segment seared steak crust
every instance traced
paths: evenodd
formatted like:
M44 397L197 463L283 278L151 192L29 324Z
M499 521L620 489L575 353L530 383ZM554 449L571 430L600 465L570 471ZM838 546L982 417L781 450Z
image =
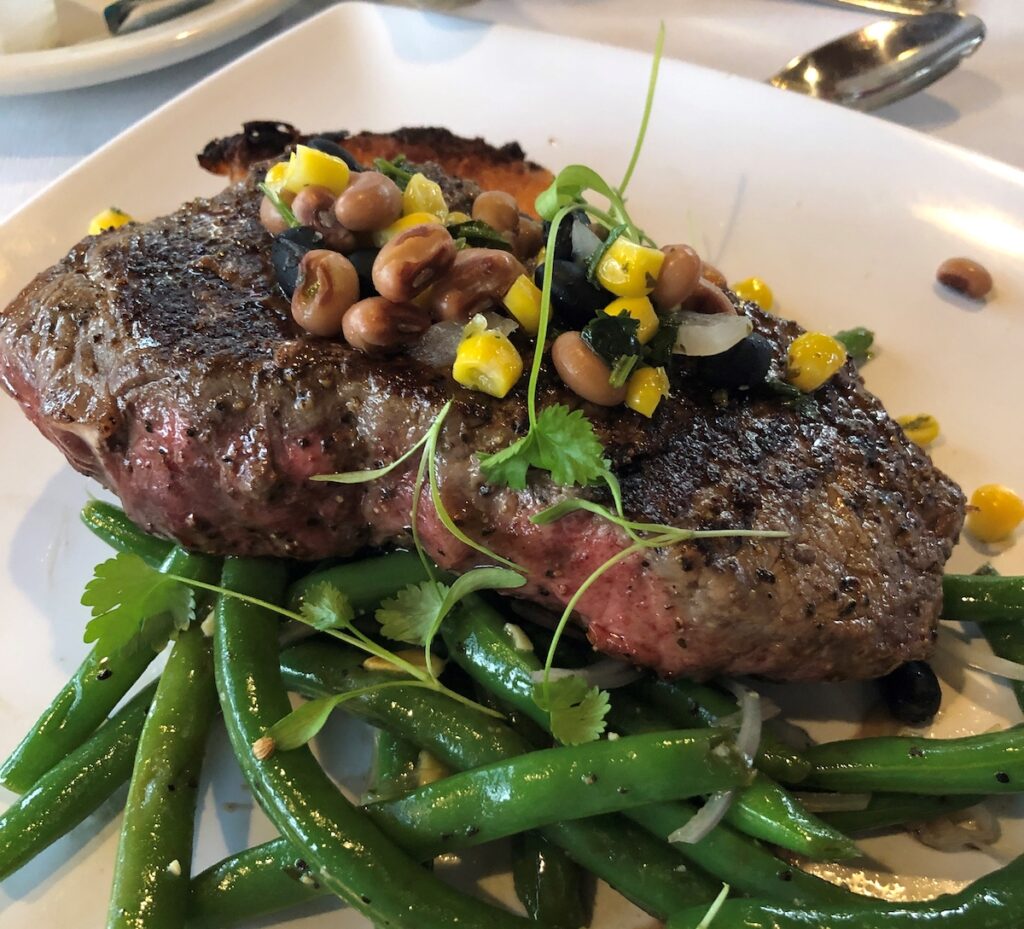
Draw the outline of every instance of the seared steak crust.
M254 176L210 200L194 200L167 217L88 238L30 284L0 318L0 377L6 389L76 468L116 491L134 520L189 547L216 553L314 558L355 552L364 546L407 542L412 486L411 468L368 485L344 486L309 481L316 474L377 466L399 455L421 436L447 398L456 399L440 445L443 500L464 531L524 566L531 582L520 593L559 610L593 570L628 543L621 532L595 516L579 513L544 528L529 523L530 514L571 492L540 479L522 493L487 486L473 456L504 447L525 429L524 383L502 402L458 388L446 373L405 358L376 361L335 341L306 337L295 326L269 266L270 238L258 223ZM578 613L596 647L670 674L758 673L792 681L873 677L930 651L940 598L941 572L962 523L962 494L902 433L849 365L808 404L796 408L768 391L714 396L681 361L673 376L673 394L650 421L626 411L583 406L606 442L632 517L695 528L784 529L788 539L698 542L636 555L605 574L582 599ZM425 496L420 525L426 545L440 563L462 570L480 559L445 532ZM799 326L742 305L774 348L776 376ZM541 402L581 403L545 371Z

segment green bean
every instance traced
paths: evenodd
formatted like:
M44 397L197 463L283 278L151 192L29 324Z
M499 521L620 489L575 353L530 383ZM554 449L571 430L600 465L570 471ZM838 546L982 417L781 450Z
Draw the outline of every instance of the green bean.
M1024 665L1024 624L1019 619L986 621L979 626L991 649L996 656ZM1024 682L1011 680L1007 682L1013 690L1019 707L1024 711Z
M150 566L157 567L167 558L174 546L172 542L146 533L132 522L119 507L97 500L90 500L83 508L80 514L82 522L98 537L117 551L136 554L143 558Z
M81 822L111 796L130 776L138 742L155 685L151 685L138 694L113 717L101 726L92 737L49 770L33 787L14 802L0 817L0 879L7 877Z
M733 698L711 687L684 680L665 681L646 678L635 686L642 698L664 712L677 727L684 728L699 725L714 726L722 719L738 714L738 706ZM810 765L802 756L768 731L763 731L758 754L755 760L756 766L768 776L787 784L797 784L810 772Z
M670 847L617 815L547 825L540 832L583 866L660 919L685 906L714 899L720 885L694 868L685 868L686 861ZM530 745L506 724L440 694L418 689L395 689L366 693L344 703L345 710L413 742L456 770L475 768L532 750ZM295 906L327 893L323 886L314 887L315 875L302 879L294 864L299 855L287 841L279 839L224 860L199 876L194 882L191 926L214 929ZM280 658L287 687L312 698L353 691L394 680L394 675L362 669L363 655L328 641L308 640L288 648Z
M218 603L216 642L216 668L219 694L230 739L247 781L272 822L319 875L320 882L375 923L422 929L448 929L456 923L464 929L525 929L525 921L448 888L385 837L369 818L348 803L306 748L279 753L262 761L254 756L252 746L277 721L291 711L279 670L275 618L269 612L224 596ZM222 584L230 589L274 601L283 587L283 569L276 563L245 559L227 559Z
M507 703L513 705L544 726L548 721L546 715L536 708L531 696L533 673L539 663L533 654L517 651L503 629L500 617L478 598L467 598L462 607L449 616L442 631L451 656L473 678ZM804 900L822 902L845 902L858 899L849 892L798 870L789 868L760 846L721 824L698 844L679 843L674 846L681 856L721 880L733 883L742 891L790 899L797 890ZM696 807L683 801L648 805L627 811L623 814L664 840L696 814Z
M694 867L687 867L683 856L617 815L553 823L539 831L547 838L567 851L572 858L651 914L663 917L677 908L675 901L712 901L721 886ZM412 741L458 771L472 769L533 750L529 742L506 724L440 694L418 689L396 689L367 693L344 703L345 710ZM334 643L312 640L291 647L282 654L282 668L287 686L310 698L363 689L395 678L389 674L362 670L360 656Z
M724 820L748 835L797 852L817 860L833 860L857 857L860 853L855 844L847 837L805 810L801 804L775 782L759 771L752 782L738 792ZM627 733L662 731L671 728L674 722L650 707L636 700L628 690L615 691L608 720L610 728Z
M188 902L198 781L207 735L216 707L211 645L197 624L178 636L160 680L139 742L122 825L107 923L108 929L175 929L182 925Z
M670 799L703 795L745 783L749 773L738 754L722 752L723 734L697 730L638 735L541 750L454 775L418 789L396 800L372 804L363 809L398 844L424 859L563 820L584 818Z
M347 595L357 613L363 613L373 609L384 599L392 596L406 586L420 583L427 577L419 557L413 552L398 551L389 554L338 565L306 575L297 581L288 590L289 607L298 612L305 594L321 584L328 584L337 588Z
M981 802L985 797L977 795L938 796L876 793L872 795L867 807L861 810L835 811L820 814L823 819L837 828L856 834L880 830L908 823L927 821L943 815L960 811Z
M1024 923L1024 894L1020 891L1024 876L1024 855L999 870L975 882L959 893L942 896L933 901L904 903L875 902L870 908L848 909L820 909L757 901L727 901L709 924L715 929L880 929L917 929L940 926L944 929L1015 929ZM668 922L666 929L692 929L705 924L706 909L695 908L675 914Z
M584 820L553 823L539 831L546 839L565 851L576 863L604 881L643 910L660 919L679 909L678 901L685 901L685 906L712 901L720 890L720 883L690 863L670 846L620 815L611 815Z
M542 726L547 728L548 718L532 699L533 675L542 666L535 654L518 650L506 632L500 615L479 598L470 598L448 617L442 631L452 659L485 688ZM729 812L730 821L776 844L819 858L852 857L857 851L848 839L805 811L777 785L760 777L752 784L753 792L743 791ZM617 691L612 698L613 713L611 727L633 732L651 730L651 718L656 716L649 708L641 706L627 694ZM671 728L662 716L659 728Z
M582 874L578 866L558 847L536 833L526 833L513 838L513 879L516 893L529 918L553 929L579 929L589 924L588 908L583 893Z
M757 843L746 838L725 824L720 824L697 843L677 843L673 846L685 857L710 874L729 884L740 893L808 904L857 905L863 899L846 890L786 864ZM655 804L629 811L626 815L657 837L667 841L672 833L686 824L698 811L697 806L685 801Z
M279 838L223 859L191 880L188 918L185 924L189 929L224 929L307 904L330 895L329 891L320 881L288 840Z
M159 652L133 642L109 656L94 648L16 748L0 768L0 783L17 793L28 790L44 773L87 739L133 686ZM175 546L161 565L161 570L209 582L218 578L219 560L189 553Z
M969 575L946 574L943 578L943 618L949 620L979 622L1006 620L1024 620L1024 576L1001 576L997 574Z
M881 791L900 793L944 795L1006 793L1018 792L1024 789L1024 726L1003 731L952 739L932 739L913 737L883 737L838 741L812 747L805 755L814 767L806 783L818 789L853 793Z
M368 801L389 800L407 793L416 787L415 774L419 756L419 750L416 745L383 729L378 729L375 735L373 766L371 773L371 786L367 794Z

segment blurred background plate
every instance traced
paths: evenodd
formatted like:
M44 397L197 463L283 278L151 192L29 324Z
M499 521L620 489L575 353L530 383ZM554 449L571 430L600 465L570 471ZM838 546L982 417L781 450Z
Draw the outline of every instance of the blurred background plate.
M4 54L0 54L0 94L18 94L65 90L97 84L151 71L201 54L228 42L266 23L296 0L215 0L212 4L187 14L137 32L59 48Z

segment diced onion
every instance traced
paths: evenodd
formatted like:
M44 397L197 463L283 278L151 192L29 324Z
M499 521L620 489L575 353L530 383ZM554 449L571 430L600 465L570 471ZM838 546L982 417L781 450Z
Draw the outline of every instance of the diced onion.
M823 812L859 812L867 809L871 800L871 793L851 793L847 794L820 792L792 792L794 796L808 812L818 813Z
M708 835L722 820L727 813L734 799L735 789L715 793L702 808L686 823L668 836L668 841L672 843L695 844Z
M591 686L607 690L625 686L639 679L644 673L627 663L610 658L604 658L591 665L575 669L554 667L550 669L549 680L555 680L575 676L583 678ZM535 683L543 682L545 675L543 670L532 672L531 676Z
M753 765L753 761L759 750L762 730L761 701L760 695L755 691L733 682L726 682L726 686L736 697L739 702L740 710L740 726L736 741L736 748L743 756L749 765Z
M573 222L571 232L572 255L575 260L581 262L587 262L601 245L601 241L588 224L577 220Z
M688 311L680 313L680 322L673 351L677 354L696 357L711 356L723 353L744 339L752 332L753 326L751 321L747 316L721 313L715 314L705 314Z
M432 325L409 351L410 356L416 360L431 367L442 368L450 368L455 360L459 344L462 340L465 325L458 321L444 321ZM486 328L496 330L507 336L519 326L512 318L491 312L482 315L486 321Z
M928 821L909 825L908 830L922 844L940 851L961 851L967 849L979 849L993 844L999 840L1001 833L999 822L990 809L982 804L961 812L941 817Z
M999 657L975 647L948 629L939 628L939 648L958 661L974 669L1015 681L1024 681L1024 665Z

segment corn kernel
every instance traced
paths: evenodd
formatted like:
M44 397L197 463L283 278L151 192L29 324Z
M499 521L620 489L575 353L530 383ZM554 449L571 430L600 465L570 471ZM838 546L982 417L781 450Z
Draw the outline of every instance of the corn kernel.
M669 381L664 368L658 367L641 367L634 371L627 382L625 405L629 408L645 416L650 418L663 398L669 396Z
M645 296L652 291L665 258L665 254L659 250L640 245L620 236L607 250L599 262L597 269L597 277L600 284L616 296L631 297Z
M402 202L403 212L406 215L424 212L433 214L442 220L448 215L447 205L440 185L420 173L415 173L409 181L403 194Z
M92 218L88 227L88 234L95 236L106 230L120 227L135 220L130 215L115 207L111 207L99 213Z
M453 368L453 377L460 384L470 389L482 392L498 398L504 397L519 379L523 370L523 363L518 351L505 335L499 331L486 329L486 323L482 316L478 316L465 328L465 334L458 348Z
M904 431L909 440L922 447L928 446L937 439L940 433L940 427L938 421L932 416L928 414L917 414L899 417L897 421Z
M380 247L403 231L427 223L442 225L442 220L434 214L422 212L406 215L397 220L389 226L373 233L374 244Z
M446 214L445 221L446 225L454 225L472 221L472 217L468 214L458 211L457 211Z
M807 332L798 337L790 346L788 354L787 380L800 390L808 393L816 390L829 380L842 366L847 358L846 350L840 342L831 336L820 332Z
M641 344L646 344L656 333L661 323L649 298L645 296L639 297L622 297L614 301L604 308L602 312L610 316L619 316L625 310L631 317L639 322L637 337Z
M336 196L340 195L348 185L350 177L350 168L341 158L299 144L288 162L283 189L297 194L304 188L310 186L320 186L328 189Z
M998 484L988 484L977 488L971 496L969 503L971 508L968 513L966 521L966 530L978 540L986 543L997 542L1008 538L1024 520L1024 500L1009 488Z
M283 161L275 164L268 170L265 179L265 184L274 191L279 193L283 188L288 176L289 168L289 163Z
M752 277L731 285L731 289L741 300L753 302L763 310L767 311L771 310L774 302L774 296L772 291L765 281L756 277Z
M536 336L538 329L542 296L542 292L527 275L523 274L516 279L503 298L503 304L509 312L516 320L526 333Z

